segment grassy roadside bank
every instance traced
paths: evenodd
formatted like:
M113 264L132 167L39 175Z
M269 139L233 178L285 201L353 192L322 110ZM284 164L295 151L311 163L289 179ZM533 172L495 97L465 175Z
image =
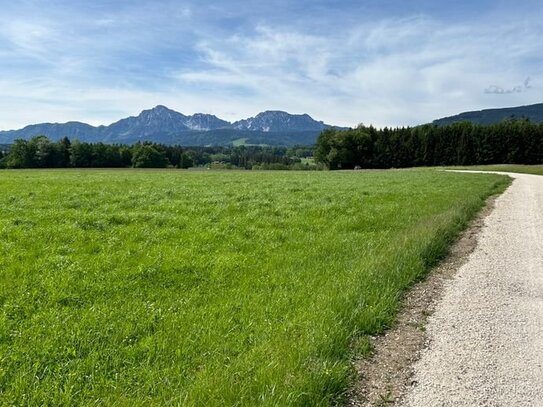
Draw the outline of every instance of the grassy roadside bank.
M429 170L292 173L288 172L198 172L106 170L9 171L1 174L0 267L0 392L7 405L147 405L151 404L279 406L332 405L348 389L351 379L351 343L359 343L363 351L365 336L379 333L393 321L402 292L423 275L446 253L448 245L480 208L488 196L501 191L510 183L506 177L475 174L471 176Z

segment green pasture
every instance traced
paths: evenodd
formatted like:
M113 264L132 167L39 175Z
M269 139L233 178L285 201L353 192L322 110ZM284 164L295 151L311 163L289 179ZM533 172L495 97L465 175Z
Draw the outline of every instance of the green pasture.
M528 165L506 164L502 164L500 165L483 165L479 166L457 167L449 167L455 169L466 169L471 170L492 171L510 172L517 173L524 173L538 175L543 175L543 165Z
M403 291L421 277L445 254L451 241L482 206L489 195L502 191L509 183L508 178L490 174L461 174L428 170L305 172L138 170L6 170L0 172L0 405L49 406L326 406L340 403L353 380L352 356L369 351L367 338L392 325Z

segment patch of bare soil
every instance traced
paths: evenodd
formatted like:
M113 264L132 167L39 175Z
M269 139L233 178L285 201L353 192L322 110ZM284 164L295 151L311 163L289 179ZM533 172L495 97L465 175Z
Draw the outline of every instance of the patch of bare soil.
M425 332L425 324L427 319L433 312L441 297L446 281L451 279L459 269L467 260L477 245L477 235L484 223L484 219L494 208L495 197L488 199L485 207L452 247L448 256L422 281L413 286L406 294L396 324L382 335L372 338L372 345L373 351L371 356L354 362L357 373L358 379L347 404L348 407L384 406L396 404L413 384L413 363L419 359L421 350L425 347L427 340Z

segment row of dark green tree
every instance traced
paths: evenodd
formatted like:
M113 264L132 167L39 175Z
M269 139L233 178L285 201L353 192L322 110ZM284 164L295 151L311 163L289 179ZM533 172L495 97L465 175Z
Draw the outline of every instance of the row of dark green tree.
M76 140L72 142L66 137L54 143L44 136L37 136L29 140L18 139L8 148L1 160L1 166L9 168L59 168L74 167L81 168L104 167L113 168L117 167L160 168L170 166L185 168L192 166L191 160L181 147L147 143L138 143L131 146L99 143L84 143Z
M107 168L124 167L147 168L163 168L167 167L188 168L195 166L205 166L213 164L220 168L242 168L249 169L256 167L263 169L274 168L289 169L296 165L301 166L302 159L312 155L312 148L302 147L265 147L251 146L229 147L194 147L188 148L145 142L132 145L125 145L81 142L77 140L71 141L66 137L54 143L44 136L38 136L28 140L16 140L14 144L0 148L0 167L11 168Z
M329 169L376 168L394 168L424 166L442 166L496 164L543 164L543 124L535 124L525 120L509 120L493 125L477 125L466 121L445 126L427 125L416 127L388 128L378 129L361 125L354 129L342 131L332 129L324 131L319 137L315 147L315 160L326 165Z
M302 164L302 159L313 156L313 148L301 146L288 147L274 146L239 146L235 147L221 146L213 147L189 147L186 151L193 160L195 166L204 166L210 164L224 164L226 168L261 169L314 169L317 167Z

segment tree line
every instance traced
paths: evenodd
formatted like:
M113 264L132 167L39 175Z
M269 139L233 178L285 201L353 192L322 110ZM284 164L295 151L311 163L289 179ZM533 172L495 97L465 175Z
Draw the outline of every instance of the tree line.
M241 146L237 147L193 147L189 148L146 142L130 145L81 142L77 140L72 141L65 137L56 142L51 141L45 136L36 136L29 140L18 139L12 145L0 147L0 168L121 168L125 167L144 168L164 168L168 167L183 168L214 165L219 168L270 169L312 169L317 166L302 165L302 159L312 155L312 148L299 146L290 148L280 147Z
M317 169L322 165L331 169L376 168L497 164L543 164L543 124L535 124L525 120L508 120L494 125L480 125L464 122L444 126L428 125L414 127L388 128L378 129L372 126L361 125L354 129L342 130L329 129L322 132L314 148L301 146L289 147L259 146L217 147L183 147L146 142L129 145L80 142L66 138L54 142L43 136L37 136L29 140L16 140L14 144L0 147L0 168L112 168L117 167L158 168L173 167L178 168L203 167L257 169L294 169L298 170ZM306 159L314 155L317 165L308 163Z
M150 143L138 143L131 146L124 145L97 143L87 143L76 140L72 142L66 137L52 143L46 136L36 136L29 140L18 139L8 148L0 162L5 168L65 168L70 167L85 168L114 167L159 168L170 166L181 168L186 168L192 165L188 156L179 146L169 146Z
M393 168L427 166L477 165L490 164L543 164L543 124L535 124L525 120L508 120L498 124L490 125L479 125L468 122L461 122L445 126L429 125L414 127L388 128L378 129L361 125L354 129L343 131L331 129L322 132L317 141L314 153L315 161L324 164L330 169L377 168Z

